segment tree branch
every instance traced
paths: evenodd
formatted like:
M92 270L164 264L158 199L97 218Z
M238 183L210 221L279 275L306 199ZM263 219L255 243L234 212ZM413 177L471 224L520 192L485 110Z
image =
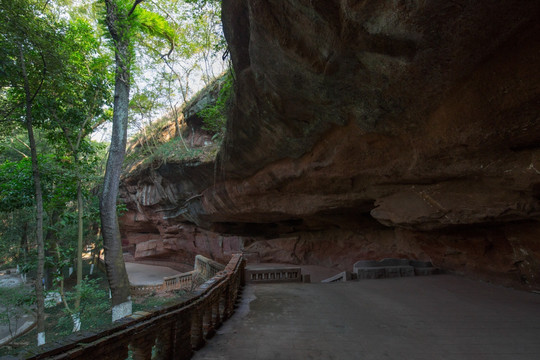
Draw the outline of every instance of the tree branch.
M44 3L42 11L44 11L48 5L50 1L51 0L46 0L45 5Z
M135 2L132 7L128 14L128 17L131 16L137 6L145 0L135 0Z
M24 105L24 101L22 101L20 102L14 106L8 111L3 116L1 120L0 118L0 122L9 121L8 118L14 110Z
M24 142L18 138L16 136L14 139L21 143L23 145L28 149L31 150L29 145ZM11 140L13 143L13 138Z
M39 92L44 82L46 73L47 71L47 65L43 54L40 50L40 55L42 59L43 65L42 78L38 87L33 95L30 100L32 103Z
M14 151L18 153L24 158L28 158L28 155L27 155L16 148L10 145L5 145ZM13 142L13 139L10 141Z

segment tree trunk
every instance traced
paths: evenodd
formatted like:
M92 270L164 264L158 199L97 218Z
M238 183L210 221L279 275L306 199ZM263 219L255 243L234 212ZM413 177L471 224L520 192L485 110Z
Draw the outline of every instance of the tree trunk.
M35 284L37 312L36 316L37 324L37 340L39 346L45 343L44 303L44 294L42 281L44 270L44 262L45 258L44 253L43 222L43 199L37 155L36 144L33 131L32 116L32 96L30 90L30 85L28 79L22 46L20 48L20 63L24 84L25 98L26 122L31 154L32 169L34 184L36 207L36 234L38 255L37 258L37 271Z
M78 227L77 250L77 294L74 308L78 313L79 309L81 300L81 291L80 286L82 285L83 269L82 255L83 241L83 205L82 186L80 178L77 185L77 200L78 222Z
M105 262L109 284L112 296L113 313L112 317L114 321L131 313L130 292L130 285L126 270L124 261L116 207L120 179L127 140L128 111L130 86L130 55L129 41L127 33L129 29L119 26L119 18L124 14L119 14L115 1L111 0L106 0L107 12L106 20L109 31L115 43L115 82L113 112L113 127L110 148L107 163L100 203L102 233L105 253Z
M52 251L53 254L55 250L49 250L51 249L55 249L58 242L57 233L52 227L59 221L59 213L57 209L53 209L49 216L49 223L51 228L46 231L44 238L45 238L45 243L49 245L49 249L46 249L45 250L45 255L50 256ZM44 272L45 285L45 289L51 289L54 283L54 278L56 273L58 269L53 265L45 265Z
M25 221L22 226L22 231L20 245L18 262L26 264L28 253L28 222Z

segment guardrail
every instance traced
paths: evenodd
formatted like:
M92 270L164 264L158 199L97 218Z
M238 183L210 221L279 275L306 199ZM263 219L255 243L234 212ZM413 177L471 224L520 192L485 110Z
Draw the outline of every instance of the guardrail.
M162 284L142 285L131 285L131 294L140 296L154 292L170 291L184 289L192 289L195 287L193 283L195 277L199 275L204 279L210 279L225 268L225 265L219 263L211 259L209 259L201 255L196 255L194 263L194 270L192 271L168 277L164 277Z
M154 292L158 292L171 291L183 289L192 289L193 285L193 279L197 272L195 271L192 271L164 278L163 279L163 283L159 284L149 285L130 285L132 295L139 296L147 294Z
M211 278L216 274L224 269L225 267L224 265L211 259L205 257L201 255L196 255L195 259L194 270L198 272L205 278Z
M181 274L163 278L163 290L168 291L182 289L188 289L192 287L193 279L197 271L192 271Z
M248 269L246 271L246 281L255 283L270 282L302 282L301 267L286 267L284 268L270 268Z
M74 333L74 338L68 337L61 342L45 345L39 349L39 353L27 353L27 360L49 359L64 360L92 360L97 359L124 360L130 358L140 360L153 359L157 360L172 359L186 360L191 358L192 351L203 346L206 338L212 335L217 327L232 315L239 292L244 283L245 260L241 254L235 254L224 269L202 285L195 292L196 296L186 302L156 311L136 319L128 317L118 321L118 325L99 333Z

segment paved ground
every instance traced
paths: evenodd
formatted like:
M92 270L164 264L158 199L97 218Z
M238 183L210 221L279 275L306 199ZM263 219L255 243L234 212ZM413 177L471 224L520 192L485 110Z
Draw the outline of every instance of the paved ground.
M127 272L129 280L132 285L150 285L161 284L163 281L163 277L173 276L182 273L175 270L167 267L135 263L125 262Z
M353 359L368 360L394 359L519 360L540 360L540 295L508 289L449 275L323 284L304 284L300 283L248 285L244 291L241 304L234 316L219 329L216 336L208 342L207 346L195 353L194 360L226 360L332 359L341 360Z

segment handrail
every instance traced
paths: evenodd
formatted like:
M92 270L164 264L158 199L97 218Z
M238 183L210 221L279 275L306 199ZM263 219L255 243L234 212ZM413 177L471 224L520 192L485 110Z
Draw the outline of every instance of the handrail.
M245 260L241 254L235 254L225 268L198 288L195 292L196 296L185 302L162 309L136 319L127 317L118 321L114 327L99 333L77 333L59 343L48 344L38 349L38 353L28 353L27 360L50 359L64 359L91 360L105 358L112 360L125 360L131 356L135 359L176 359L185 360L191 358L192 351L204 345L206 338L210 336L221 323L230 317L234 310L234 306L240 290L244 283Z

